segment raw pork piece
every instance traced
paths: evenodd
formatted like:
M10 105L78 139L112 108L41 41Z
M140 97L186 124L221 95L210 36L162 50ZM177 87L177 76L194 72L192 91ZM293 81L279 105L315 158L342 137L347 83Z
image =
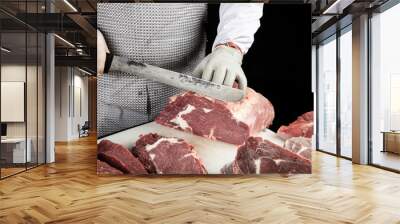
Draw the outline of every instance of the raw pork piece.
M106 174L119 175L123 174L123 172L107 164L107 163L100 160L97 160L97 173L100 174Z
M143 166L140 162L128 149L121 145L112 142L108 140L102 140L98 145L98 158L103 161L107 163L111 166L116 168L124 172L124 173L137 175L142 174L147 174L147 172Z
M168 137L165 137L150 133L151 134L142 135L137 141L133 151L134 155L140 160L149 173L158 174L208 174L202 163L193 149L193 146L181 139Z
M288 149L306 158L311 160L312 147L310 138L298 137L294 137L287 139L284 144L284 148Z
M235 160L231 163L224 166L221 170L222 173L227 174L256 174L279 173L287 174L292 173L311 173L311 161L291 151L259 137L249 137L245 145L239 147Z
M313 134L313 128L314 124L313 117L313 111L312 111L305 113L297 118L297 120L289 124L288 126L284 126L284 125L279 128L277 132L279 136L285 139L287 139L291 137L302 137L311 138Z
M239 145L243 144L249 136L258 132L269 126L272 122L274 117L274 110L272 105L264 96L247 87L245 98L238 102L226 102L199 95L192 92L187 92L170 98L169 103L156 119L156 122L162 125L185 131L214 140L217 140L232 144Z

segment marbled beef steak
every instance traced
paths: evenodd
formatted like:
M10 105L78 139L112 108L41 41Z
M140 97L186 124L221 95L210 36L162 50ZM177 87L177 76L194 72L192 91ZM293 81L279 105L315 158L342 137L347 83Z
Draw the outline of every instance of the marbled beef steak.
M151 134L142 135L137 141L133 149L133 153L142 163L149 173L158 174L208 174L202 163L193 149L193 146L181 139L170 137L165 137L155 134L149 133Z
M128 149L123 146L119 144L114 143L108 140L102 140L98 145L98 159L119 170L127 174L139 175L140 174L147 174L147 172L143 166L140 162Z
M312 148L311 140L310 138L300 137L294 137L287 139L284 144L284 148L288 149L294 152L299 155L311 160Z
M274 117L274 110L272 105L264 96L247 87L247 92L245 98L238 102L226 102L202 96L192 92L187 92L170 98L170 102L155 120L159 124L177 129L186 131L207 138L221 141L232 144L239 145L243 144L249 136L258 132L269 126L272 122Z
M98 144L97 150L98 154L102 153L111 148L115 143L112 142L108 140L103 140L99 143Z
M239 147L235 160L231 163L224 166L221 170L222 173L227 174L256 174L279 173L285 174L294 173L311 173L311 161L289 150L279 146L267 140L264 140L259 137L249 137L244 145Z
M313 111L312 111L305 113L297 118L294 122L291 123L287 126L282 126L278 129L277 134L281 137L285 139L287 139L293 137L302 137L311 138L313 134L313 128L314 124L313 117Z

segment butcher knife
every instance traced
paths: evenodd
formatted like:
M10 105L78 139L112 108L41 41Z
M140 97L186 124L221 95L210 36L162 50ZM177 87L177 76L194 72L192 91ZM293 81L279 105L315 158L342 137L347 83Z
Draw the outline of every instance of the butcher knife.
M136 75L141 78L149 79L182 89L191 91L213 98L225 101L235 102L240 100L245 96L245 91L227 86L218 84L200 79L189 75L176 72L158 67L143 63L130 60L126 58L110 54L107 54L106 61L104 69L104 73L108 73L110 71L116 71Z

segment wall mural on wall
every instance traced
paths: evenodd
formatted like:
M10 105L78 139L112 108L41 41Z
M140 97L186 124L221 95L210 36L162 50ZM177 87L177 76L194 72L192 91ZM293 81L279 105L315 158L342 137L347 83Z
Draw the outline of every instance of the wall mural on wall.
M310 64L311 56L307 50L305 62L301 61L297 77L287 73L277 61L266 69L262 60L264 48L270 48L270 56L272 62L275 43L263 46L264 39L270 31L267 22L272 19L267 17L288 9L260 4L220 4L215 12L220 15L218 32L207 44L205 32L213 26L212 9L203 3L184 4L98 3L98 12L98 104L97 121L98 139L97 172L102 175L114 175L127 174L131 175L218 174L257 174L280 173L284 174L311 173L313 122L311 83ZM304 4L301 9L305 18L304 44L306 49L311 49L309 38L310 7ZM247 12L250 21L235 21L241 30L233 28L229 16ZM305 88L293 94L283 88L304 84ZM279 97L292 95L293 99L285 104L276 102ZM268 86L272 83L282 87L268 92ZM244 94L238 101L231 94ZM280 71L280 81L273 80L276 75ZM300 102L305 102L302 108L295 105ZM243 62L241 67L243 55L248 53ZM253 66L261 68L254 72ZM266 80L258 80L261 75ZM290 111L285 118L286 109ZM303 33L295 33L301 37Z

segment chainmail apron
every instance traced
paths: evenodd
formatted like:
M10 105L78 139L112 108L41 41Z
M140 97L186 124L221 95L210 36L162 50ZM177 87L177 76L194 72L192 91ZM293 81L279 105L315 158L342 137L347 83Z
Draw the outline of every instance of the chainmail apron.
M98 3L97 8L97 14L98 28L104 35L110 50L113 54L126 57L130 59L179 72L190 73L205 55L205 44L206 38L204 25L207 15L206 4L200 3L174 3L170 4L164 3ZM179 89L156 82L127 74L111 72L98 77L97 122L98 138L107 135L151 121L158 115L168 101L169 97L180 92Z

